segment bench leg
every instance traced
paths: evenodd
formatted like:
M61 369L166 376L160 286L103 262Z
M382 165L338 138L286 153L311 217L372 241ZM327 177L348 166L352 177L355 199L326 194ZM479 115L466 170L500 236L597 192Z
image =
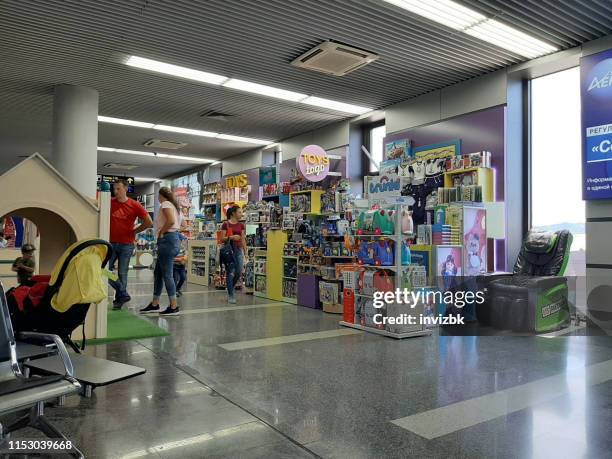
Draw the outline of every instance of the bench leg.
M63 395L58 398L57 406L59 406L60 407L65 405L66 401L66 397L67 396Z

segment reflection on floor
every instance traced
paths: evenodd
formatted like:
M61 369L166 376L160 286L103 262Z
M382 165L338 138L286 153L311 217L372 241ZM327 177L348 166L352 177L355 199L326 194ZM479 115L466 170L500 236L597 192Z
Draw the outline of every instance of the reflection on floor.
M609 457L612 449L612 338L604 336L512 337L429 336L398 341L362 332L348 333L337 325L338 317L298 306L280 304L240 294L239 305L227 305L224 294L200 293L207 288L189 284L180 300L184 314L176 317L149 317L158 325L171 331L171 336L90 347L87 353L148 368L147 375L95 391L91 400L74 397L63 407L50 407L48 416L80 445L88 457L267 458L335 457L340 458L429 457ZM131 288L134 297L130 309L147 304L151 273L139 271Z

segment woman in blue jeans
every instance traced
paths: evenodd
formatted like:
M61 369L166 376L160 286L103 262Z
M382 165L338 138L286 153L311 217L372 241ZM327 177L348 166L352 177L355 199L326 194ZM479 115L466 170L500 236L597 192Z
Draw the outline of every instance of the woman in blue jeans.
M240 221L242 217L242 211L238 206L234 206L227 209L226 214L228 219L221 225L221 240L224 242L231 240L232 245L234 252L235 263L226 265L226 283L228 294L228 301L231 305L236 303L235 292L234 294L236 284L241 276L244 263L244 254L246 250L246 229L244 224Z
M178 204L171 190L165 186L159 189L160 208L156 218L155 225L157 232L157 259L154 271L154 289L152 301L144 308L139 311L143 314L156 313L162 315L176 315L180 313L176 297L176 287L174 277L174 258L178 255L180 248L179 232L181 220ZM161 312L159 303L164 284L169 298L169 306Z

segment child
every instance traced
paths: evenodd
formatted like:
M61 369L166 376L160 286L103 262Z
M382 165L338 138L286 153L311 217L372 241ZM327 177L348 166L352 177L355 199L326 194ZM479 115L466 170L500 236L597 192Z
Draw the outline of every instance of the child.
M187 256L187 252L185 248L184 243L187 239L181 234L180 236L181 240L181 244L179 253L174 259L173 271L176 288L176 293L177 297L183 296L181 289L186 279L187 271L186 273Z
M33 253L36 247L30 244L24 244L21 248L22 257L16 258L12 266L12 271L17 273L18 283L21 285L32 285L30 280L34 273L35 269L35 261L33 257Z

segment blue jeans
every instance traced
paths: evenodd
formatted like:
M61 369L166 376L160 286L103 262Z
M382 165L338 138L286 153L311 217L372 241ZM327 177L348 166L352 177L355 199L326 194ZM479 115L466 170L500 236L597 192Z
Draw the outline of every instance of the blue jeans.
M173 271L174 275L174 279L176 286L176 291L180 291L186 279L187 273L185 265L181 264L174 264Z
M174 259L178 254L180 250L180 246L179 237L177 232L171 232L166 234L161 238L157 240L157 259L154 271L154 299L160 300L164 285L165 285L168 296L171 302L176 296L176 287L174 279Z
M108 280L111 287L115 289L115 299L118 300L125 299L129 297L127 290L128 280L128 273L130 260L134 252L134 244L116 243L112 243L113 250L113 254L110 260L109 265L111 270L115 270L115 264L118 263L118 280Z
M234 253L236 262L232 265L231 265L227 271L226 280L228 295L233 298L234 295L234 288L240 278L242 271L244 263L244 255L242 250L234 247Z

